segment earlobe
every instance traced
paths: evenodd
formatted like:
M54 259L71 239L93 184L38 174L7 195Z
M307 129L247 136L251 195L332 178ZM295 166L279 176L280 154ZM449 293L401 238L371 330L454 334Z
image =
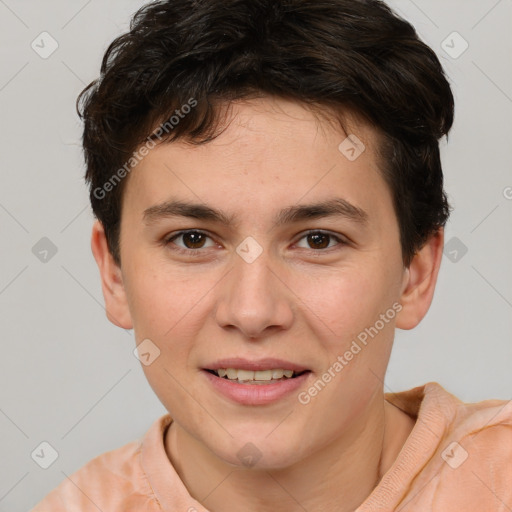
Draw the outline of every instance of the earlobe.
M431 236L421 249L416 253L410 265L404 272L404 281L400 301L402 309L397 316L396 327L407 330L417 326L427 313L432 301L439 271L441 263L444 240L444 229L440 228L438 232Z
M100 221L96 220L93 225L91 239L91 248L99 270L100 274L107 318L114 324L125 329L130 329L133 327L120 267L114 260L109 250L103 226Z

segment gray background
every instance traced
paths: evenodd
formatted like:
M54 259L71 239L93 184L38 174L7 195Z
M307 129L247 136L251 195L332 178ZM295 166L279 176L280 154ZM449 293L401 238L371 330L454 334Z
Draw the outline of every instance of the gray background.
M46 1L0 0L0 107L1 111L0 192L1 263L0 270L0 314L2 331L0 367L0 438L2 461L0 468L0 511L26 511L65 478L95 456L142 436L153 421L166 412L153 394L132 351L135 346L133 334L111 325L105 316L99 278L89 245L92 216L83 179L83 165L79 138L81 133L73 102L82 88L98 75L101 56L112 39L127 28L130 15L144 2L132 0ZM507 399L512 397L512 344L509 337L512 330L512 175L511 171L512 75L512 2L508 0L395 0L390 4L414 24L422 38L436 50L453 84L456 101L456 121L448 144L442 144L447 193L455 209L446 231L447 247L433 304L422 324L413 331L398 331L386 384L387 391L398 391L435 380L467 402L493 397ZM45 471L30 456L44 440L58 451L58 459ZM58 49L45 60L31 48L32 40L47 51L51 40L38 37L45 30L58 42ZM47 236L57 251L54 256L48 246ZM470 45L460 56L465 41Z

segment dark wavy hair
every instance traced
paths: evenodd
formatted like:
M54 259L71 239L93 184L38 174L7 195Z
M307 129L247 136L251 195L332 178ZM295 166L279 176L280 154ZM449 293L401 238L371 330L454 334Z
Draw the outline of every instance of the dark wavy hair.
M91 204L95 215L104 226L109 249L116 262L120 264L119 239L123 189L127 180L111 181L115 173L118 178L127 176L126 163L157 126L169 119L193 97L196 106L159 138L165 142L181 138L193 144L204 144L218 135L218 124L224 107L234 100L269 95L290 99L313 109L323 108L327 112L354 112L372 125L380 136L379 156L381 172L391 191L398 223L404 265L409 266L413 256L447 221L450 209L444 190L438 140L450 130L453 121L454 101L450 87L436 54L420 40L413 27L379 0L162 0L152 2L138 10L132 18L129 31L113 40L103 57L100 76L83 90L77 100L77 109L84 122L83 145Z

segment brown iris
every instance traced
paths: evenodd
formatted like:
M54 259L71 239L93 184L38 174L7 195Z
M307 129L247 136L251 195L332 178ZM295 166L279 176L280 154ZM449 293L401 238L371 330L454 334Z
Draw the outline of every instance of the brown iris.
M187 248L191 249L195 249L203 247L207 237L203 233L195 232L190 232L188 233L183 233L182 235L184 244Z
M307 236L308 242L309 244L313 244L312 248L322 249L328 247L329 243L330 236L325 234L319 233L314 233L312 234L308 234Z

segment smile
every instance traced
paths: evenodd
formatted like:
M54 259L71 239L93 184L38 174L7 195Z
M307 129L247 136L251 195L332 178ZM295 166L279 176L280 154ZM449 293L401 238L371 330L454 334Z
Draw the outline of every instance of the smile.
M295 378L304 373L306 371L298 372L292 370L278 369L272 369L255 371L242 369L228 368L220 368L216 370L206 370L221 378L231 381L247 384L263 385L290 379Z
M244 406L260 406L275 403L294 396L302 389L306 387L313 373L309 370L295 370L277 368L252 370L232 368L219 368L215 369L203 369L202 373L206 378L207 386L217 395Z

